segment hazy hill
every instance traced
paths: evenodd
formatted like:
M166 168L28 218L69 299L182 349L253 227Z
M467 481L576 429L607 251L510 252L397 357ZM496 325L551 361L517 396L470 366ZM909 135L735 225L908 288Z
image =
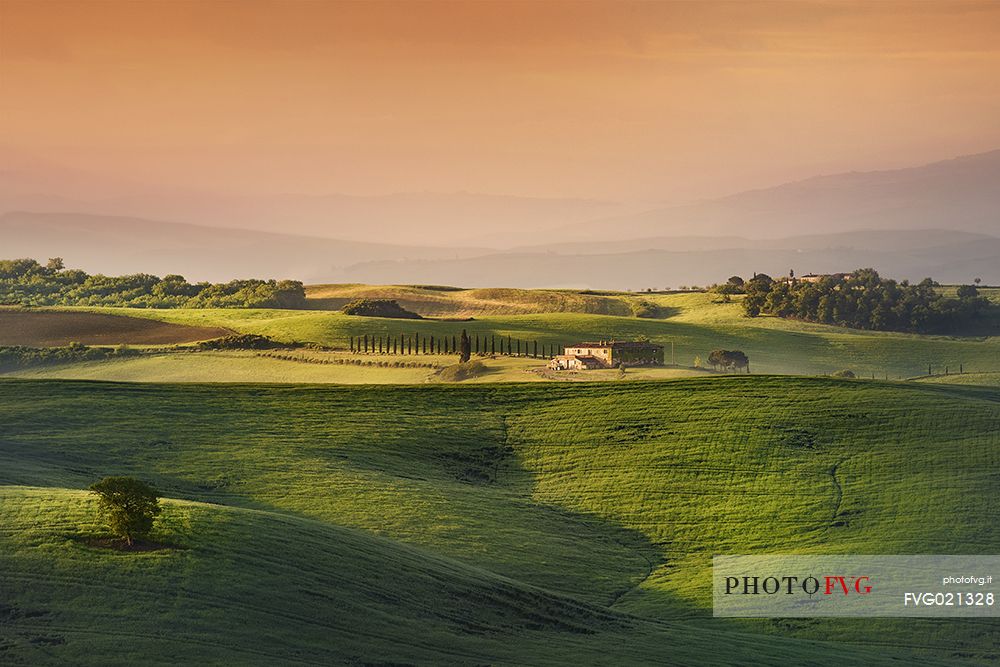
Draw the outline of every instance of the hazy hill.
M565 230L578 240L598 240L613 235L616 239L690 234L693 229L704 235L737 235L768 238L807 233L822 233L867 229L917 229L932 228L994 233L1000 231L1000 149L989 152L937 162L918 167L872 172L852 172L818 177L690 205L665 208L575 225Z
M281 277L312 281L326 281L339 275L343 266L365 260L417 258L422 259L443 259L482 254L485 249L459 248L435 248L346 241L235 229L225 229L126 217L88 215L69 213L38 213L10 212L0 216L1 256L5 258L32 257L44 261L47 257L62 256L69 266L95 273L117 274L142 272L158 274L179 273L192 280L226 281L236 277Z
M480 245L503 247L559 244L560 252L568 252L579 242L600 242L608 253L646 248L619 248L621 241L661 237L706 237L776 238L872 229L890 230L941 229L1000 234L1000 150L910 168L828 175L682 206L675 206L636 213L636 205L586 199L526 197L472 193L401 193L376 196L277 194L234 194L161 188L116 180L0 152L0 211L70 212L167 220L217 227L265 230L362 242L390 241L404 245Z
M554 250L560 254L588 255L622 253L649 250L666 250L678 252L695 251L710 251L739 248L759 250L790 250L797 251L827 249L862 248L869 250L896 252L982 242L1000 236L941 229L893 230L868 229L856 231L804 234L780 238L751 238L736 235L718 236L663 236L597 241L560 242L556 248L549 244L528 244L509 249L514 252L548 252Z
M113 179L16 154L0 148L0 213L12 211L61 212L166 220L217 227L261 230L365 242L389 241L401 244L452 246L484 243L494 246L551 239L535 237L538 232L640 209L618 203L586 199L525 197L462 192L448 193L398 193L374 196L286 194L234 194L159 187Z
M619 289L638 289L710 283L730 275L763 272L778 276L793 268L798 273L847 271L871 265L890 277L917 279L929 276L944 282L968 282L978 275L988 284L1000 283L1000 237L939 230L857 232L761 240L698 237L638 239L607 244L579 243L558 246L556 253L541 245L514 251L494 251L484 248L440 248L359 242L182 224L125 217L12 212L0 216L3 258L63 256L69 266L110 274L141 272L158 274L179 273L190 279L222 281L238 277L287 277L315 283L339 282L461 285L468 287L569 287Z
M980 276L986 284L1000 283L1000 237L929 230L925 232L869 232L759 241L740 239L680 239L674 251L674 240L661 238L611 244L624 251L596 255L599 245L585 244L567 248L580 254L560 254L538 250L492 254L487 256L436 261L375 261L348 267L344 278L352 282L440 283L466 286L561 287L624 289L660 288L717 282L733 274L752 275L755 271L784 276L792 268L799 274L842 272L872 266L891 278L918 280L929 276L946 283L967 283Z

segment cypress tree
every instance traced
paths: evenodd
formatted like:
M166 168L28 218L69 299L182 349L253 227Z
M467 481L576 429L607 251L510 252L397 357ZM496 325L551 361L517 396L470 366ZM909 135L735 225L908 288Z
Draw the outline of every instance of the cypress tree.
M491 354L495 356L496 354L496 344L495 335L491 335Z
M425 337L422 342L423 346L422 350L424 355L428 354L427 353L427 340Z
M369 339L368 334L364 334L364 351L367 355L368 351Z
M459 352L460 356L460 363L464 363L469 361L471 357L471 340L463 328L461 336L460 348Z
M480 338L478 332L476 336L475 349L475 353L478 355L480 352Z
M419 354L420 352L420 341L419 332L418 332L413 335L414 344L414 348L416 349L416 353Z
M507 354L509 357L512 353L512 340L510 335L508 335L507 340Z
M352 354L355 352L355 348L354 337L350 336L349 342L350 350Z
M451 341L451 353L455 353L457 349L457 341L456 337L452 334Z
M533 356L534 358L538 358L538 344L537 340L535 340L533 346Z
M520 356L521 354L521 343L520 339L517 339L517 356Z

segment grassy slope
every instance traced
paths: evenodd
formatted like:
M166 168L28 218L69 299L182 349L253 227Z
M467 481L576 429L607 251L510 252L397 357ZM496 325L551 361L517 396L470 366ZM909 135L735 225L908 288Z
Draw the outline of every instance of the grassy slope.
M690 293L647 296L669 315L666 319L651 319L566 312L478 317L469 322L407 321L352 317L324 311L241 310L180 310L98 309L102 312L113 312L186 324L223 326L242 332L263 334L283 341L308 341L347 347L348 337L366 334L379 335L418 332L422 335L457 335L464 327L473 335L506 335L548 343L565 344L584 339L645 336L669 346L673 342L677 363L691 366L696 355L706 360L709 351L716 348L743 349L750 357L753 371L764 373L827 374L847 367L860 374L894 378L924 375L930 363L935 372L962 364L967 372L999 371L1000 338L960 338L857 331L767 317L750 319L742 316L739 303L715 304L709 294Z
M152 480L173 497L246 507L364 529L534 586L660 620L679 618L717 630L735 627L707 618L711 553L791 552L856 553L995 553L1000 546L997 466L1000 461L1000 399L995 390L797 378L731 377L667 382L537 386L335 388L235 386L227 388L0 382L0 412L6 429L0 444L0 484L80 488L104 474L131 473ZM741 629L824 639L841 630L860 642L927 647L982 656L997 651L996 622L962 623L804 620L794 624L751 622Z
M713 646L713 664L759 664L767 661L802 662L819 653L836 653L842 664L870 664L871 658L859 650L800 641L707 631L684 624L654 623L588 605L361 532L287 515L168 499L155 537L177 548L128 555L86 545L85 538L99 531L92 523L95 502L85 492L62 489L0 486L0 580L4 587L3 621L0 625L0 657L4 664L329 664L333 662L376 664L532 664L601 663L612 650L618 662L694 663L704 659L706 646ZM917 658L904 651L882 657L882 664L897 664Z

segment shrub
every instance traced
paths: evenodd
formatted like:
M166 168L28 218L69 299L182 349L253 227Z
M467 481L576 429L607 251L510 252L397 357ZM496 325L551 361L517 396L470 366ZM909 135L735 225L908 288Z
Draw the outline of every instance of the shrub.
M476 360L466 362L452 365L442 369L439 375L441 380L449 382L458 382L480 376L489 371L488 367L480 361Z
M0 347L0 370L12 369L24 367L68 363L80 361L93 361L134 356L139 355L140 351L121 345L113 348L103 347L91 347L75 342L62 347L44 348L35 348L19 346Z
M839 378L855 378L856 376L854 372L848 369L844 369L833 373L832 376Z
M653 318L658 317L659 309L655 304L645 300L633 301L630 305L633 316L639 318Z
M264 336L253 334L235 334L198 343L197 347L202 350L263 350L295 346L293 345L279 343Z

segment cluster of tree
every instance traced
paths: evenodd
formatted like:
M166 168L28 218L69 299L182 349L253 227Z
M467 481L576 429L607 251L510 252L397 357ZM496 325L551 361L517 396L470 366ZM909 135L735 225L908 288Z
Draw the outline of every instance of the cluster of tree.
M708 358L708 362L715 370L740 371L745 369L746 373L750 372L749 360L747 355L743 351L737 350L729 350L717 349L709 353Z
M711 292L722 295L724 301L729 302L732 295L745 294L745 281L739 276L733 275L725 283L713 285L709 288Z
M71 343L65 346L45 348L35 348L19 346L0 347L0 371L11 370L25 367L69 363L83 361L93 361L134 356L139 354L138 350L126 346L108 347L91 347L78 343Z
M360 298L347 303L342 309L342 313L347 315L404 319L423 319L421 315L407 310L401 306L396 300Z
M305 293L302 282L249 279L217 284L207 282L189 283L180 275L168 275L162 278L148 274L134 274L114 277L98 274L90 275L79 269L66 269L61 258L53 258L43 265L32 259L0 260L0 304L35 306L65 305L80 306L111 306L149 308L283 308L296 309L305 307Z
M816 282L797 281L793 279L775 281L761 273L744 284L746 296L743 302L746 315L753 317L763 313L784 317L863 329L928 333L945 332L966 326L980 318L989 305L988 300L978 295L977 287L970 285L960 286L954 298L943 295L934 281L929 278L915 284L884 279L873 269L861 269L849 274L836 274L822 277Z
M415 334L373 335L350 336L349 349L353 353L399 355L457 354L466 362L473 354L493 356L497 355L539 357L546 358L559 354L563 348L559 345L518 339L514 339L510 336L480 335L471 336L463 329L461 336L440 336Z

